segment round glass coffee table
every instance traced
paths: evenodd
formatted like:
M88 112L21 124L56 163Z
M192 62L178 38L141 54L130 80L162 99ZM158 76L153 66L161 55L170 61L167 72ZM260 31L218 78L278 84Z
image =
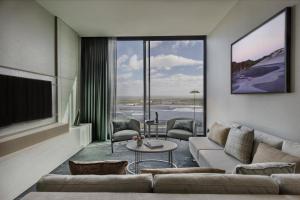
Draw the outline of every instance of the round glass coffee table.
M174 167L177 168L173 161L173 151L177 149L177 144L173 142L164 140L156 140L154 141L158 141L164 146L157 148L150 148L144 145L144 144L141 146L137 146L137 142L135 141L129 141L127 145L126 146L130 151L134 151L135 155L135 161L128 164L127 169L128 172L132 174L138 174L140 169L139 163L150 162L161 162L169 164L170 167ZM165 153L163 152L168 152L168 160L163 160L149 159L143 160L142 157L144 153ZM130 170L131 165L134 165L134 170ZM148 139L144 139L144 143L150 140L148 140Z

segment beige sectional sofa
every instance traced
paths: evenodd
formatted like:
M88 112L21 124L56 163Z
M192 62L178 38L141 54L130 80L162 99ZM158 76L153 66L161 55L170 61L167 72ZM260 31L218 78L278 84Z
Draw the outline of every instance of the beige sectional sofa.
M215 168L224 169L228 173L232 173L236 165L241 164L241 162L232 156L224 152L224 147L214 142L206 137L189 137L189 148L192 155L200 167L211 167ZM253 159L254 154L259 144L260 143L264 143L279 150L285 149L283 150L287 153L291 153L295 156L300 157L300 143L295 143L272 135L267 133L256 130L254 130L254 140L251 159ZM234 126L238 126L235 123Z
M254 199L300 199L300 174L287 174L267 176L251 175L223 174L198 174L163 174L152 176L151 174L131 175L47 175L41 178L37 185L37 192L31 193L24 197L24 200L35 199L54 199L58 200L63 199L99 199L103 200L114 199L150 199L154 200L161 199L208 199L212 200L217 199L243 199L247 200Z

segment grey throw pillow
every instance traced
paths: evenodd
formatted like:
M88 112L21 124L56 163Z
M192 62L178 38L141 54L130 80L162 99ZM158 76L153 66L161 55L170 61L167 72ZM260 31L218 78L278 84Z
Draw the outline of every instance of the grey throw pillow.
M247 127L242 126L241 128L231 128L227 139L224 151L228 154L234 157L242 162L247 164L250 163L254 137L254 130Z
M294 163L274 162L268 162L264 163L259 163L244 165L237 165L234 170L233 173L236 174L255 175L267 175L269 176L273 174L280 174L295 173L296 164Z
M173 129L178 129L185 130L191 132L193 132L193 120L176 120L173 126Z
M120 120L118 121L113 121L112 124L113 122L114 133L118 132L119 131L125 130L129 128L129 121L124 120Z

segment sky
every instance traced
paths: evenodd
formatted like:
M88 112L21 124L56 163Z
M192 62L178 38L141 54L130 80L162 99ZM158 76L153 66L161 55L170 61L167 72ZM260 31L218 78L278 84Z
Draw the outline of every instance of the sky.
M269 54L278 49L284 48L285 44L284 42L285 40L285 15L286 14L282 13L261 27L257 29L241 40L233 45L232 52L233 58L231 59L235 62L241 62L249 59L252 60L256 60L264 56Z
M203 40L178 40L176 41L150 41L150 64L151 96L168 97L168 96L179 97L193 97L189 92L192 90L197 90L202 93L203 89ZM117 41L117 96L143 97L143 41Z

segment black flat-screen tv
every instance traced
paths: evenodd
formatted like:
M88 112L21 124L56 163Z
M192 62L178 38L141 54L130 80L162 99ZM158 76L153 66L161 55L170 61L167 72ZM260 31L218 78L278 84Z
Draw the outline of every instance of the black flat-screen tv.
M231 93L236 94L283 93L290 92L290 51L291 29L291 8L287 7L241 38L231 44Z
M6 126L15 123L33 120L47 118L52 117L52 85L50 81L31 79L4 75L0 75L0 127Z

